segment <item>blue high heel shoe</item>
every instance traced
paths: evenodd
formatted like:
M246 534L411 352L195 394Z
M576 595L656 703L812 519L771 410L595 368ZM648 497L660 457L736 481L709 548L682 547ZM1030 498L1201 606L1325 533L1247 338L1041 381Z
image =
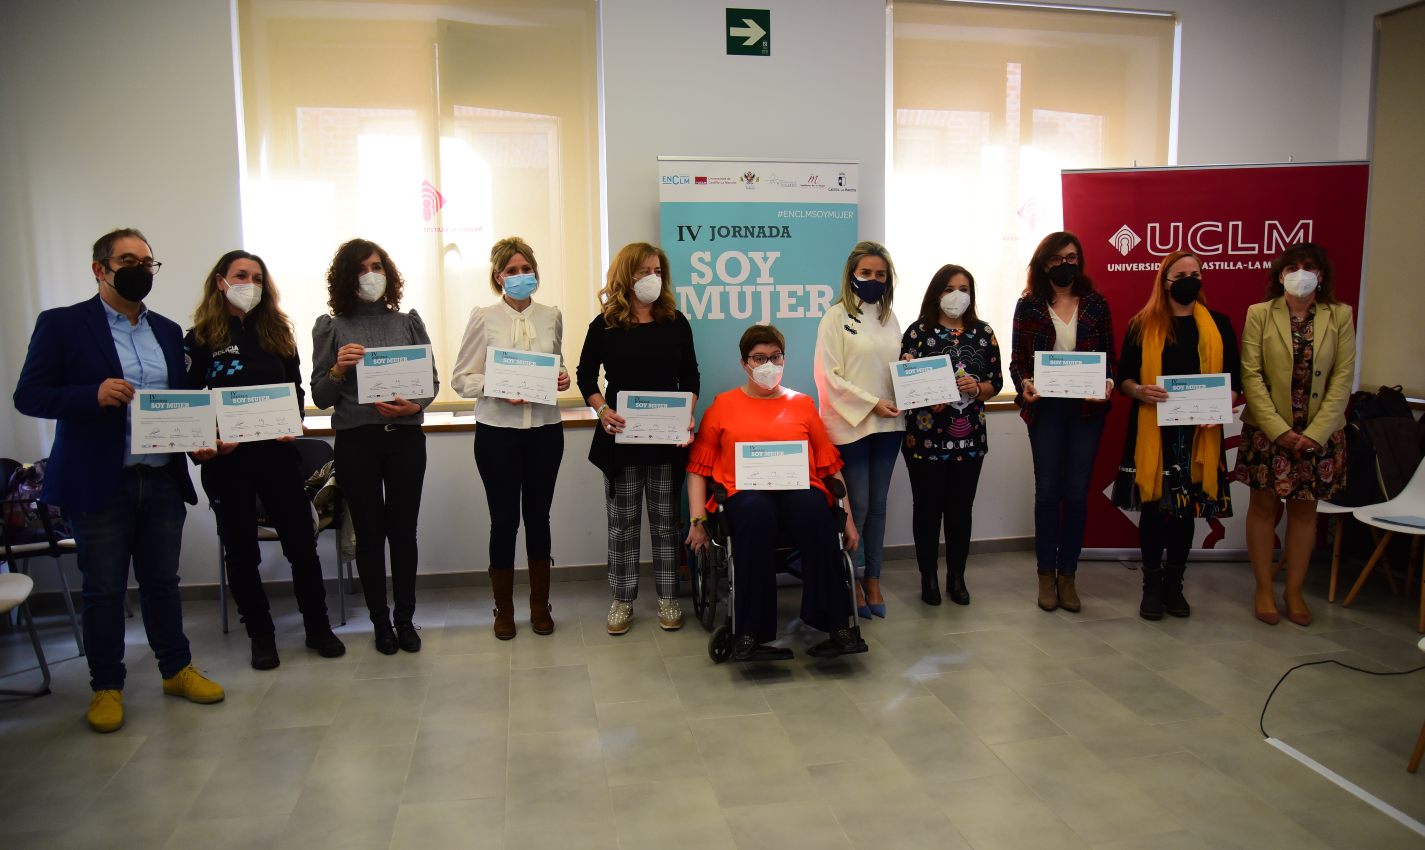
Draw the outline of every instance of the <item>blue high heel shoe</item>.
M886 614L886 603L874 604L867 603L870 613L877 617L885 618Z
M859 618L868 620L872 619L873 613L873 607L864 601L864 587L860 584L860 580L857 578L857 589L860 590L860 596L862 600L857 606L857 614Z

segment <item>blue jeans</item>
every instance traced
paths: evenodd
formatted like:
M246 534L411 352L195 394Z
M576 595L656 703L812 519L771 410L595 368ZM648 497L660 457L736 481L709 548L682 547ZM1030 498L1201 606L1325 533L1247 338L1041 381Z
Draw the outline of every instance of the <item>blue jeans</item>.
M178 571L181 540L186 510L179 484L162 468L139 465L123 469L116 501L103 510L79 514L71 518L82 579L83 629L93 691L124 688L125 615L122 601L127 588L130 560L139 588L142 615L147 636L163 678L171 678L191 662L189 643L183 631Z
M851 511L861 542L852 557L859 578L879 579L881 572L882 552L885 533L887 501L891 478L904 434L899 431L873 434L849 444L837 446L845 465L841 472L846 482Z
M1082 546L1086 520L1086 501L1093 466L1105 420L1103 416L1085 417L1081 415L1081 401L1076 399L1042 398L1036 402L1036 420L1029 428L1035 480L1035 545L1038 571L1075 574Z

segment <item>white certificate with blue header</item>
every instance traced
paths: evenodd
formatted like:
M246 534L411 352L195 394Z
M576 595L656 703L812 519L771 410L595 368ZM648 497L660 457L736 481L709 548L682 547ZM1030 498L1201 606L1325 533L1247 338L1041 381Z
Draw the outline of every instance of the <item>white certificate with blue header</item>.
M1157 405L1157 421L1160 426L1230 424L1233 420L1231 380L1227 373L1189 375L1161 376L1157 381L1168 394L1168 400Z
M131 404L131 453L136 455L191 451L216 447L216 420L213 394L207 390L138 390Z
M363 404L393 400L397 395L407 400L431 397L435 395L433 358L431 345L366 348L356 368L358 403Z
M483 395L492 397L511 399L522 399L529 402L552 405L557 403L557 387L560 365L560 356L553 354L491 347L487 349Z
M809 441L798 441L740 442L734 443L735 459L735 488L739 490L797 490L810 488L809 467Z
M961 397L956 381L956 370L948 355L938 355L906 361L897 361L890 364L896 407L905 410L958 402Z
M615 411L626 420L623 430L615 435L615 442L621 444L666 444L679 445L687 443L690 438L689 427L692 409L692 394L687 392L637 391L618 391Z
M1052 398L1105 399L1107 394L1106 353L1101 352L1036 351L1035 356L1035 366L1033 380L1034 388L1040 396Z
M295 384L287 383L216 389L212 391L216 402L219 437L225 442L237 443L267 440L285 436L302 436L302 417L299 409Z

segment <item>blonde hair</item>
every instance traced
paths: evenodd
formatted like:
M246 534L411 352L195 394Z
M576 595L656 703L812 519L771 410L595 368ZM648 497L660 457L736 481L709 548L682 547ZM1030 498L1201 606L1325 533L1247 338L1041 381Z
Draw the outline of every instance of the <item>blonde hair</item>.
M608 270L605 284L598 294L602 304L601 311L607 326L626 329L636 325L634 298L631 294L635 274L648 258L656 255L659 259L662 284L660 295L650 306L653 320L657 322L671 321L676 315L676 304L672 291L669 259L663 249L649 243L640 242L625 245L615 257Z
M863 241L856 244L848 257L844 268L841 292L838 300L851 316L860 315L861 309L857 303L859 299L852 286L855 270L861 259L870 256L878 257L884 261L887 267L887 278L885 284L885 293L877 303L879 310L879 319L883 324L892 314L891 308L896 276L894 264L888 251L883 245L872 241Z
M489 279L492 290L498 295L504 295L504 289L498 279L499 274L516 254L522 255L528 260L536 275L538 274L538 264L532 248L521 237L512 236L498 240L492 247L490 253L491 270Z

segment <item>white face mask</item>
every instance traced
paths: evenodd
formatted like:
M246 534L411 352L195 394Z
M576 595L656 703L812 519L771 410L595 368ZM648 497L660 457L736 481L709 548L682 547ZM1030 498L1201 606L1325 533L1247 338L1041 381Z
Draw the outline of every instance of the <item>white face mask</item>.
M261 285L249 283L245 284L228 284L225 295L229 303L243 314L247 314L261 302L263 294L263 289ZM223 282L228 283L224 278Z
M1318 285L1318 277L1315 272L1303 269L1286 273L1282 277L1282 283L1286 292L1296 297L1306 297L1315 291Z
M971 297L969 293L961 290L952 290L943 294L940 299L940 308L946 316L953 319L961 317L971 304Z
M638 280L633 284L633 292L637 299L644 304L651 304L657 301L662 291L662 278L656 274L650 274Z
M753 381L765 389L770 390L776 389L781 383L784 367L771 362L767 362L750 370Z
M368 303L373 303L381 299L386 292L387 284L386 276L382 273L376 272L365 272L358 277L358 295L361 300Z

